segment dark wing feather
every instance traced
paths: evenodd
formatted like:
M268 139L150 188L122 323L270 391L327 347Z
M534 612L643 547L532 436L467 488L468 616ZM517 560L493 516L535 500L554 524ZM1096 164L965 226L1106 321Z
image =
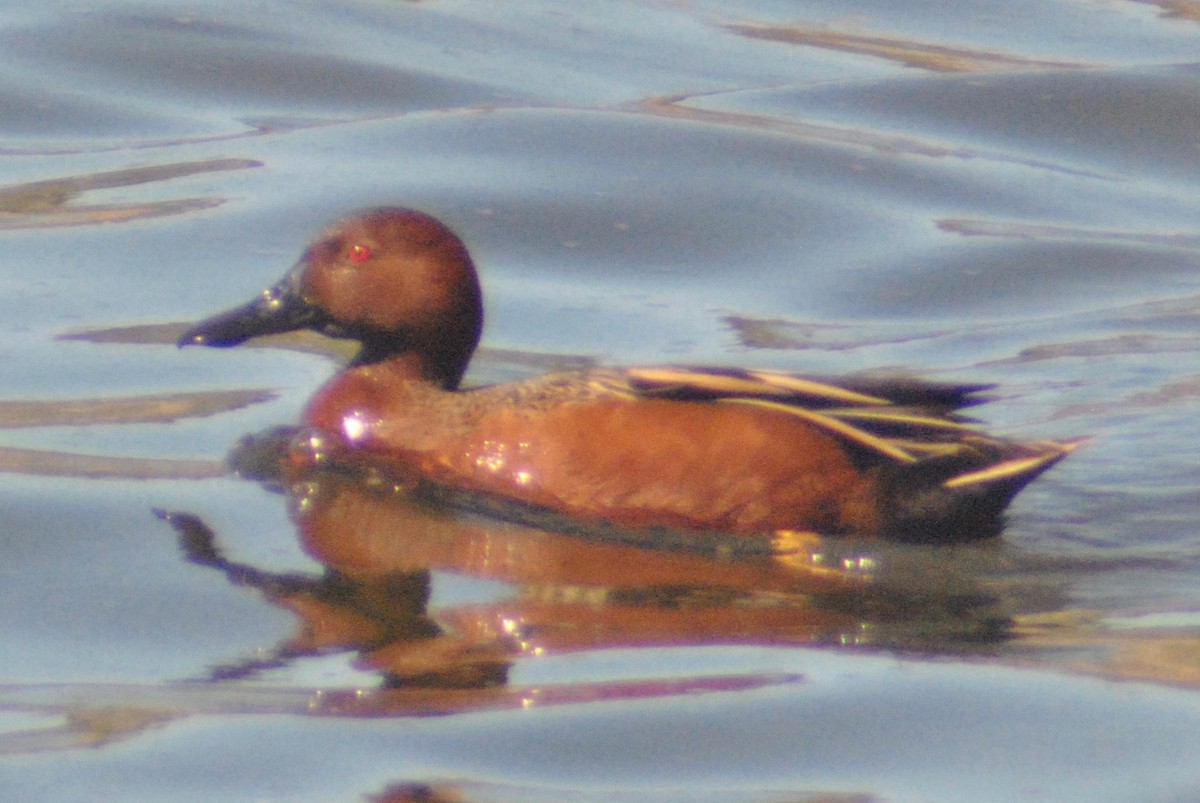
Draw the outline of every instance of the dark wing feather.
M1036 474L1066 455L1078 442L1060 443L1047 441L1022 443L990 437L954 411L987 400L976 396L993 385L928 383L906 378L854 377L834 380L770 371L663 366L627 369L605 379L611 390L637 397L752 405L796 416L835 435L854 445L895 463L912 464L933 458L940 464L961 464L962 471L946 480L947 487L989 482L1023 474Z
M847 404L866 405L893 405L945 412L980 403L986 399L976 395L995 387L988 384L959 384L926 382L904 377L872 377L860 376L835 379L773 371L755 371L742 369L674 366L626 368L625 377L631 389L644 396L685 400L715 400L728 397L779 399L790 398L816 409Z

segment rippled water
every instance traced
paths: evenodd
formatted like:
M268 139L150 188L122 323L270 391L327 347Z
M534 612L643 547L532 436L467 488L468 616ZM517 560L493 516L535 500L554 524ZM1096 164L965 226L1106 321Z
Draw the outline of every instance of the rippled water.
M1200 6L1188 0L1009 3L610 2L601 4L424 2L10 2L0 13L0 228L0 372L1 621L0 790L13 799L236 799L699 800L1186 800L1200 795L1194 752L1200 733L1200 464L1192 438L1200 406ZM224 351L173 349L181 324L243 300L277 278L315 230L347 210L386 202L435 212L463 235L482 268L489 312L483 350L468 379L485 383L576 360L737 364L822 373L882 369L1000 386L976 417L1006 435L1093 439L1018 498L1002 540L951 550L820 544L833 575L811 578L778 563L659 552L418 507L331 479L289 496L227 472L221 460L242 435L289 422L335 366L317 341ZM198 517L160 521L152 508Z

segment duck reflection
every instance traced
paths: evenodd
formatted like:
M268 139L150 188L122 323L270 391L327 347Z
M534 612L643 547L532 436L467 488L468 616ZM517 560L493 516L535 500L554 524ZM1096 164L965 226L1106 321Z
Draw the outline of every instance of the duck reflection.
M238 679L303 658L339 652L354 652L357 666L379 673L386 687L484 688L505 683L514 660L581 650L693 645L877 645L941 651L976 649L1007 640L1011 622L1000 599L965 582L936 578L922 589L881 576L876 560L841 544L801 534L748 548L744 537L681 543L652 532L643 544L638 533L567 531L502 521L429 489L393 486L374 476L313 469L289 470L290 433L248 440L232 457L239 470L284 493L301 547L325 568L320 574L273 573L227 558L213 533L197 516L159 512L175 529L187 560L222 572L232 584L257 589L268 601L293 613L301 626L267 656L213 669L213 679ZM489 601L430 609L431 579L438 572L508 583L511 592Z

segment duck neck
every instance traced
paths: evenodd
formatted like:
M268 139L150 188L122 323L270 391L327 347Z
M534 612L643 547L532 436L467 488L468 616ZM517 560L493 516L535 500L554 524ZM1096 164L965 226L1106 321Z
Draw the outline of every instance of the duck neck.
M361 348L350 364L356 366L386 363L390 369L408 379L432 384L448 391L457 389L467 368L472 350L464 352L460 349L447 348L445 343L432 347L416 348L408 339L392 337L364 338Z

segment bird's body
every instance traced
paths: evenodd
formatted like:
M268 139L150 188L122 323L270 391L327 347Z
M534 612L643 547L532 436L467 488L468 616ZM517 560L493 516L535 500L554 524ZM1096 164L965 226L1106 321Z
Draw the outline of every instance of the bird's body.
M1075 442L1018 442L988 436L955 413L984 387L929 384L910 380L818 379L778 372L676 367L602 368L560 373L516 383L464 390L458 388L482 328L482 301L474 266L460 240L440 222L413 210L386 207L349 218L311 245L292 272L253 303L205 321L185 335L180 344L232 345L254 335L304 327L363 342L358 358L311 399L304 421L329 441L325 458L347 464L369 464L405 482L432 483L586 521L621 527L717 531L746 535L798 530L939 543L977 539L998 534L1003 510L1021 487L1069 453Z

